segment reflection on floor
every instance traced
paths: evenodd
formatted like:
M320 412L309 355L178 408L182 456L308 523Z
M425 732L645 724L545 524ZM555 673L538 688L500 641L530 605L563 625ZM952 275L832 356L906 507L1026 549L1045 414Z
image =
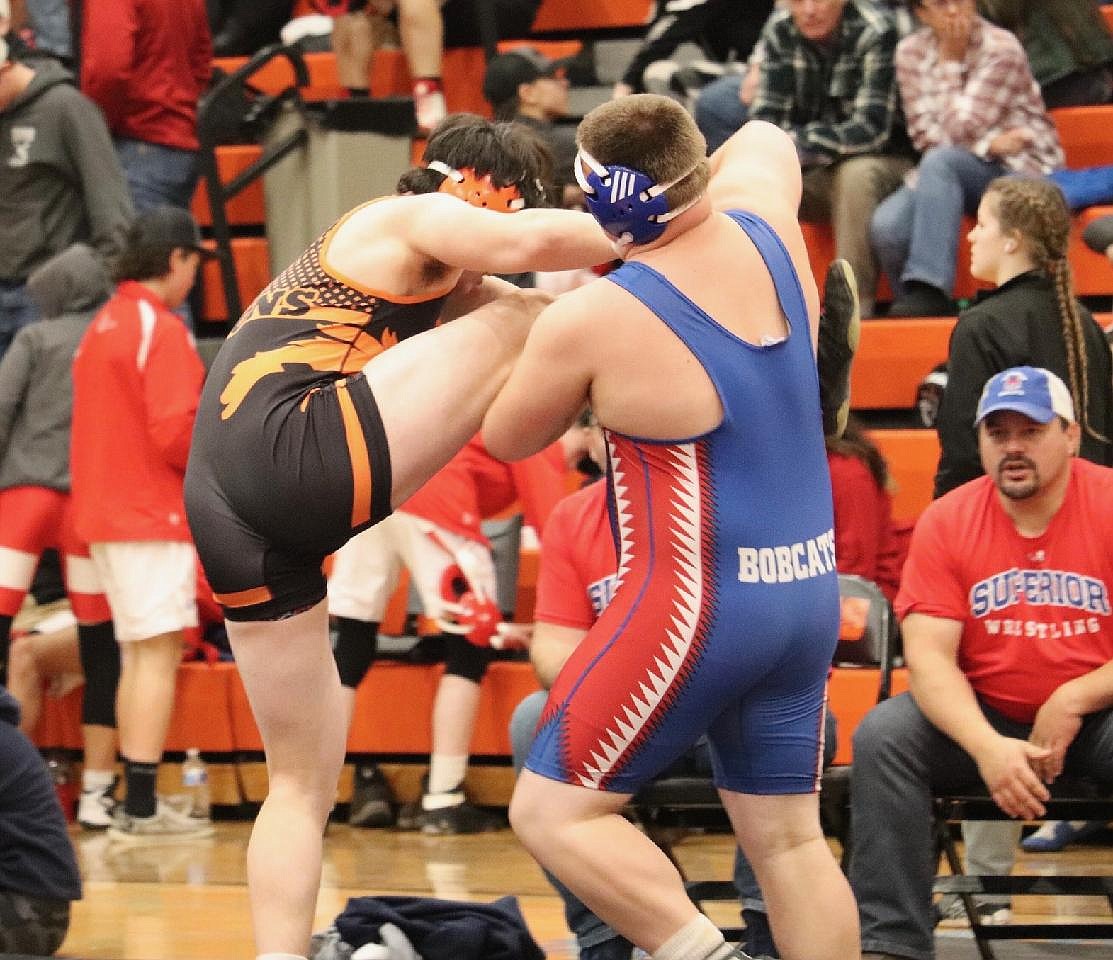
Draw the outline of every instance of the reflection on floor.
M64 957L100 960L240 960L253 957L244 865L250 823L220 823L214 837L186 844L120 847L103 834L73 833L85 879L85 899L75 905L70 935L60 952ZM565 925L560 901L510 831L463 837L434 837L390 830L368 830L333 824L328 829L316 929L326 928L350 897L391 893L488 902L506 894L516 895L531 932L552 960L570 960L576 952ZM1113 848L1081 845L1056 854L1020 855L1017 869L1027 872L1113 873ZM729 878L734 848L728 836L691 834L676 849L691 877ZM1106 917L1110 909L1101 899L1028 897L1016 900L1016 919ZM953 943L968 932L947 930L946 956L976 958L973 942ZM711 914L720 925L737 923L737 906L722 903ZM1033 947L1024 957L1072 956L1070 949ZM1008 944L997 949L1000 958L1011 956Z

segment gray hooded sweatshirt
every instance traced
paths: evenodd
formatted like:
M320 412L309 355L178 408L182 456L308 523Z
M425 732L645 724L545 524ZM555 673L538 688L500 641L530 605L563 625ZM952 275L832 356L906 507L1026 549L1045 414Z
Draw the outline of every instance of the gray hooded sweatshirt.
M100 109L72 85L73 76L53 60L35 60L34 75L28 87L0 112L0 281L23 283L34 268L79 240L90 243L106 258L118 253L134 212L124 175Z
M111 295L114 289L102 260L88 245L76 244L39 267L28 280L28 290L43 318L19 330L0 362L0 489L23 485L40 486L62 491L70 489L69 454L72 396L71 370L74 353L92 317Z

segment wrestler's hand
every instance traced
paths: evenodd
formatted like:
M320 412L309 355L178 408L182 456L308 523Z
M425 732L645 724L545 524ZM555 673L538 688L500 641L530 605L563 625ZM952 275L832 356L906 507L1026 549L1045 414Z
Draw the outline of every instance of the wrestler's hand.
M1049 751L1026 741L999 735L974 758L981 777L995 803L1010 816L1029 819L1040 819L1045 813L1044 803L1049 799L1049 792L1035 771L1034 764L1048 757Z

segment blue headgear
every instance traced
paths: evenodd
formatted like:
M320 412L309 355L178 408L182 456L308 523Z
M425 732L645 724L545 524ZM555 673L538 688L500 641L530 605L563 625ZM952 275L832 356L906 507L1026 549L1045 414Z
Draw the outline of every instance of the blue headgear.
M621 243L644 244L654 241L664 232L666 223L694 205L698 197L671 212L664 193L698 168L698 163L677 178L665 184L656 184L646 173L621 165L602 165L582 148L577 153L574 169L577 180L584 193L587 208L607 233ZM582 170L586 164L588 172Z

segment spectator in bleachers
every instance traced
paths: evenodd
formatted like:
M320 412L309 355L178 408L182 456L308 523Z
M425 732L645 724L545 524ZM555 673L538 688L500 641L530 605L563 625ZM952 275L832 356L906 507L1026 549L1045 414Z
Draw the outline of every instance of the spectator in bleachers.
M34 41L34 49L57 58L68 68L73 68L73 33L71 21L71 10L69 0L24 0L24 5Z
M648 89L646 83L650 72L659 70L654 64L669 65L669 59L682 44L694 44L700 48L710 63L725 71L729 61L737 61L740 67L751 54L765 22L773 8L773 0L755 0L745 3L729 0L656 0L653 18L641 43L612 91L615 97L644 92L673 93L670 89ZM679 89L691 96L697 89L680 82ZM719 146L709 144L709 152ZM730 132L738 128L740 121ZM670 66L675 71L676 63Z
M897 27L888 12L867 0L789 0L788 9L775 11L762 32L763 59L750 117L775 123L793 136L804 173L800 220L831 222L834 231L836 256L848 260L856 276L862 316L873 316L878 272L869 237L869 221L879 203L900 186L902 177L912 165L911 152L899 123L893 59L898 37Z
M204 0L182 0L154 2L143 0L82 0L80 89L103 110L137 212L166 204L189 209L197 180L197 106L210 78L213 53Z
M996 286L961 315L952 334L948 355L948 377L936 424L942 449L933 490L938 497L982 473L973 424L977 401L988 378L1003 369L1025 363L1050 369L1068 384L1080 417L1080 457L1101 464L1113 464L1113 376L1110 353L1104 334L1087 309L1075 299L1068 253L1071 218L1060 190L1047 180L1006 177L991 182L978 208L978 220L971 234L971 274Z
M336 618L336 658L350 718L356 689L374 660L378 627L396 584L403 563L420 595L425 614L445 627L442 639L446 666L435 696L432 719L432 749L428 779L416 824L423 832L442 834L476 833L506 825L503 821L468 803L463 787L480 699L480 684L494 653L490 645L475 645L451 621L444 593L457 568L470 591L496 605L497 583L490 542L482 532L481 520L498 515L519 501L527 523L540 535L552 509L566 492L564 451L559 443L517 463L504 463L491 457L477 436L389 518L352 538L337 552L328 586L330 614ZM364 772L364 782L373 778Z
M32 270L77 241L91 243L106 258L119 250L132 212L127 186L99 109L72 86L72 76L54 60L40 59L25 63L13 58L6 38L11 21L8 0L0 0L0 357L6 351L17 330L33 320L37 314L25 285Z
M837 569L841 573L854 574L877 583L889 601L896 598L911 526L894 520L892 513L892 483L885 460L858 420L851 416L841 437L826 439L828 464L831 472Z
M1043 176L1062 166L1064 158L1055 128L1046 112L1022 46L1012 34L977 17L974 0L908 0L924 26L899 42L896 57L898 87L911 142L924 154L902 188L884 201L874 213L870 231L873 247L896 297L888 313L893 317L954 315L953 289L962 216L975 211L983 192L992 179L1008 172Z
M1068 389L1052 372L1032 367L1013 367L994 375L984 390L975 415L984 475L929 505L917 524L897 601L911 690L873 708L855 731L851 797L853 822L869 825L853 833L849 874L861 915L863 960L927 960L934 955L931 889L937 863L931 803L933 792L959 792L983 785L1005 813L1025 820L1043 816L1049 786L1064 772L1113 778L1113 621L1104 587L1113 580L1109 544L1113 535L1113 471L1077 458L1080 432Z
M107 827L108 813L102 800L113 784L115 760L115 695L120 663L107 602L84 543L74 534L70 501L70 433L72 405L71 367L75 350L93 315L111 295L111 284L101 259L85 244L75 244L34 270L27 287L43 319L20 329L0 363L0 675L6 662L13 619L20 609L44 549L58 547L64 559L65 580L71 608L78 621L78 646L89 682L81 713L86 754L79 819L90 827ZM16 679L26 661L12 647L10 685L15 692L27 687Z
M562 189L565 184L574 182L572 166L576 151L575 126L559 123L569 115L567 60L550 60L531 47L518 47L497 56L488 63L483 82L483 95L493 108L496 121L519 121L534 130L549 146L553 154L555 187ZM553 205L559 205L559 197L552 197Z
M37 748L19 728L19 705L7 690L0 685L0 851L0 955L17 954L27 956L52 956L61 945L69 928L71 901L82 899L81 879L74 851L67 833L65 818L48 769Z
M184 474L204 372L189 332L173 310L189 295L202 255L199 230L187 211L166 205L139 214L128 234L126 247L116 266L117 291L90 324L75 356L71 462L74 527L86 544L106 592L120 648L121 668L117 702L117 723L126 784L124 807L116 811L109 836L127 842L189 839L211 833L211 822L186 816L156 800L155 780L173 707L184 629L197 626L195 558L183 502Z
M1023 44L1047 108L1109 103L1113 94L1113 36L1096 0L1054 0L1050 2L1032 2L1028 0L979 0L979 8L988 19L1016 33Z

